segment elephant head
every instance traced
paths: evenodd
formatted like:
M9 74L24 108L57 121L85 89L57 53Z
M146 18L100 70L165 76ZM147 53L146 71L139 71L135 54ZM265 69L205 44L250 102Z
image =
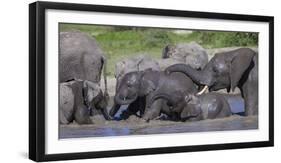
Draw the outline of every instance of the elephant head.
M169 93L165 93L157 94L152 97L148 103L148 107L150 107L154 101L161 98L167 101L167 105L171 107L173 107L169 110L174 113L179 113L180 118L183 120L187 119L191 117L196 117L200 115L201 114L200 101L198 97L198 93L195 95L191 94L187 92L175 91L176 92Z
M84 82L83 80L83 88L82 90L83 94L84 102L87 107L94 108L99 107L96 109L105 109L107 105L108 100L107 100L106 96L102 93L101 89L98 83L96 83L89 81L85 80Z
M146 96L148 94L152 91L155 90L156 86L155 85L152 81L145 77L145 75L144 75L146 71L139 71L137 72L131 72L126 74L120 81L117 88L116 89L116 93L114 99L116 104L122 105L126 105L130 104L135 101L138 97ZM113 116L115 115L118 110L118 109L115 108L110 111L110 115Z
M254 66L253 59L256 53L252 50L248 48L241 48L239 49L222 53L217 53L208 63L203 70L194 70L191 66L183 64L176 64L169 67L165 70L168 74L172 72L181 72L185 74L191 78L194 82L200 85L204 85L209 87L209 91L215 91L221 89L227 88L228 93L231 89L233 92L235 88L244 82L248 76L251 69Z
M175 52L175 46L174 45L168 44L168 45L164 47L162 53L162 57L163 59L170 58Z
M180 115L181 119L183 120L194 117L199 117L201 115L202 111L200 101L198 97L198 95L190 94L185 94L184 97L185 106L182 110L181 114Z

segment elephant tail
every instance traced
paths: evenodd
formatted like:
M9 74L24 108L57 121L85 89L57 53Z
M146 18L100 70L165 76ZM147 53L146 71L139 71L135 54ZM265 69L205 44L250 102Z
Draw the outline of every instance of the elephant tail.
M165 93L159 93L161 94L157 94L153 96L150 100L148 104L148 107L152 107L151 106L155 100L162 99L168 100L167 101L168 105L170 105L174 106L175 105L175 101L172 101L171 97L167 94Z
M104 83L105 89L104 87L105 91L104 89L104 95L107 96L108 96L107 81L107 77L106 73L107 71L106 66L107 68L107 62L105 57L102 57L102 63L103 73Z

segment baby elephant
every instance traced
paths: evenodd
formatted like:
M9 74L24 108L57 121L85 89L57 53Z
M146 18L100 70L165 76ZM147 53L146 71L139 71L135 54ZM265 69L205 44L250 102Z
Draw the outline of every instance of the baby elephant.
M79 124L89 124L93 123L90 116L97 115L102 115L106 120L109 117L106 110L107 101L102 92L98 84L92 82L75 79L64 83L60 83L60 96L59 119L61 124L68 124L75 120Z
M156 95L152 98L152 100L156 100L157 99L162 98L167 100L167 103L170 107L170 111L174 113L179 117L181 121L195 121L207 119L211 119L227 117L231 115L232 115L229 104L222 94L216 93L211 93L199 95L197 95L181 92L174 92L174 93L170 95L165 93Z

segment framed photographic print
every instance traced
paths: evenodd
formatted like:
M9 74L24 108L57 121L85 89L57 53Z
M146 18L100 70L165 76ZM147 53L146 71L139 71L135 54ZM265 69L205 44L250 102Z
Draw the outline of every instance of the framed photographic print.
M124 156L184 152L273 146L273 89L273 49L274 18L269 16L245 15L141 8L48 2L36 2L29 5L29 140L29 158L35 161L45 161Z

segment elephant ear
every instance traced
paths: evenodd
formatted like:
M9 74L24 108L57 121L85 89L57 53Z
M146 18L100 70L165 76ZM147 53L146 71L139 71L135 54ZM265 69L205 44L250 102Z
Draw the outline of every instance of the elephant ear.
M141 86L140 88L141 94L146 95L150 93L156 89L156 85L150 80L143 78L141 82Z
M254 56L254 54L252 53L234 53L232 59L231 58L230 71L230 82L231 90L234 91L234 90L237 86L244 73L249 67L251 63Z
M187 104L189 103L192 98L191 95L188 94L184 96L184 99Z
M83 92L88 94L89 95L93 98L95 98L100 92L100 88L98 84L96 83L90 82L92 81L85 80L83 83Z
M199 104L199 100L197 96L193 94L189 94L185 96L185 101L187 104L191 104L194 105Z

